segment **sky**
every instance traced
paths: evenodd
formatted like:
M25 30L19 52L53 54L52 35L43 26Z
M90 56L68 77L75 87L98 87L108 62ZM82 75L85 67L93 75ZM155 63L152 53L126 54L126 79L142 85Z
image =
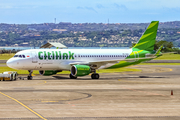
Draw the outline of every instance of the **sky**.
M0 0L0 23L16 24L49 23L54 23L54 19L56 18L56 23L62 22L81 23L108 23L108 18L110 23L149 23L154 20L157 20L161 22L174 21L180 21L180 0Z

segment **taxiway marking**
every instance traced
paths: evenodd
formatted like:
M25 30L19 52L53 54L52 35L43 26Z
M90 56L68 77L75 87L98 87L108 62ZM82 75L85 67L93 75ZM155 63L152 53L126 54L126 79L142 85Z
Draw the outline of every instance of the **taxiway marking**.
M16 99L5 94L1 92L0 93L1 94L13 100L21 105L33 113L39 117L44 120L48 120L46 119L42 116L27 106Z

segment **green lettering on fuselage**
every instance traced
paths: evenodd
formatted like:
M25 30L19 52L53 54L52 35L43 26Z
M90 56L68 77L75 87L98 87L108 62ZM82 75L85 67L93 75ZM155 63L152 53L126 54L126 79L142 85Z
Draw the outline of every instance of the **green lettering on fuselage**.
M63 53L63 59L68 59L68 54L67 53Z
M69 52L69 59L72 59L70 58L74 59L74 55L73 57L74 53L71 54L70 50Z
M51 60L51 53L50 52L46 52L48 53L48 59Z
M59 59L61 59L61 51L59 51Z
M56 50L55 54L56 52L56 61L58 58L58 52Z
M54 60L54 59L58 60L59 59L60 60L61 59L65 60L70 59L74 59L74 53L73 53L70 51L67 52L69 53L62 53L61 55L61 51L54 51L48 52L50 51L46 52L48 51L39 51L38 53L38 57L40 60L44 60L42 59L46 60L46 59L50 60ZM61 56L62 54L62 58Z
M43 60L43 57L40 55L44 52L39 52L38 55L40 60Z
M46 52L45 50L44 52L44 59L46 60L47 57Z
M53 50L52 52L52 59L54 60L55 57L54 52Z

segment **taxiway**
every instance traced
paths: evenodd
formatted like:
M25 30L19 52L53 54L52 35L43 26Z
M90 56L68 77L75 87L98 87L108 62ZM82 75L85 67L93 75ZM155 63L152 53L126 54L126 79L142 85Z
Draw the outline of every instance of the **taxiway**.
M83 120L85 119L92 120L96 119L101 120L110 120L108 119L117 120L125 120L129 119L134 120L150 120L154 119L159 120L179 120L180 118L180 66L168 66L139 65L131 67L143 70L140 72L108 73L100 74L101 78L97 80L93 80L88 76L83 77L76 79L69 79L68 75L41 76L37 75L31 80L4 81L0 81L0 119L16 120L20 119L27 120L46 120L68 119Z

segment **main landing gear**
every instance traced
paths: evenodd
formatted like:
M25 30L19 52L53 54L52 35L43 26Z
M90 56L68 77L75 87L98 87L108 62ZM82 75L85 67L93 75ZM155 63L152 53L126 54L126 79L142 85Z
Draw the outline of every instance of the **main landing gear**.
M27 77L28 80L32 80L33 77L32 76L33 70L28 70L29 74Z
M94 79L99 79L99 74L95 72L97 71L94 69L92 70L93 74L91 74L91 78Z
M91 73L91 78L94 79L99 79L99 74L97 73L93 73L92 75Z

